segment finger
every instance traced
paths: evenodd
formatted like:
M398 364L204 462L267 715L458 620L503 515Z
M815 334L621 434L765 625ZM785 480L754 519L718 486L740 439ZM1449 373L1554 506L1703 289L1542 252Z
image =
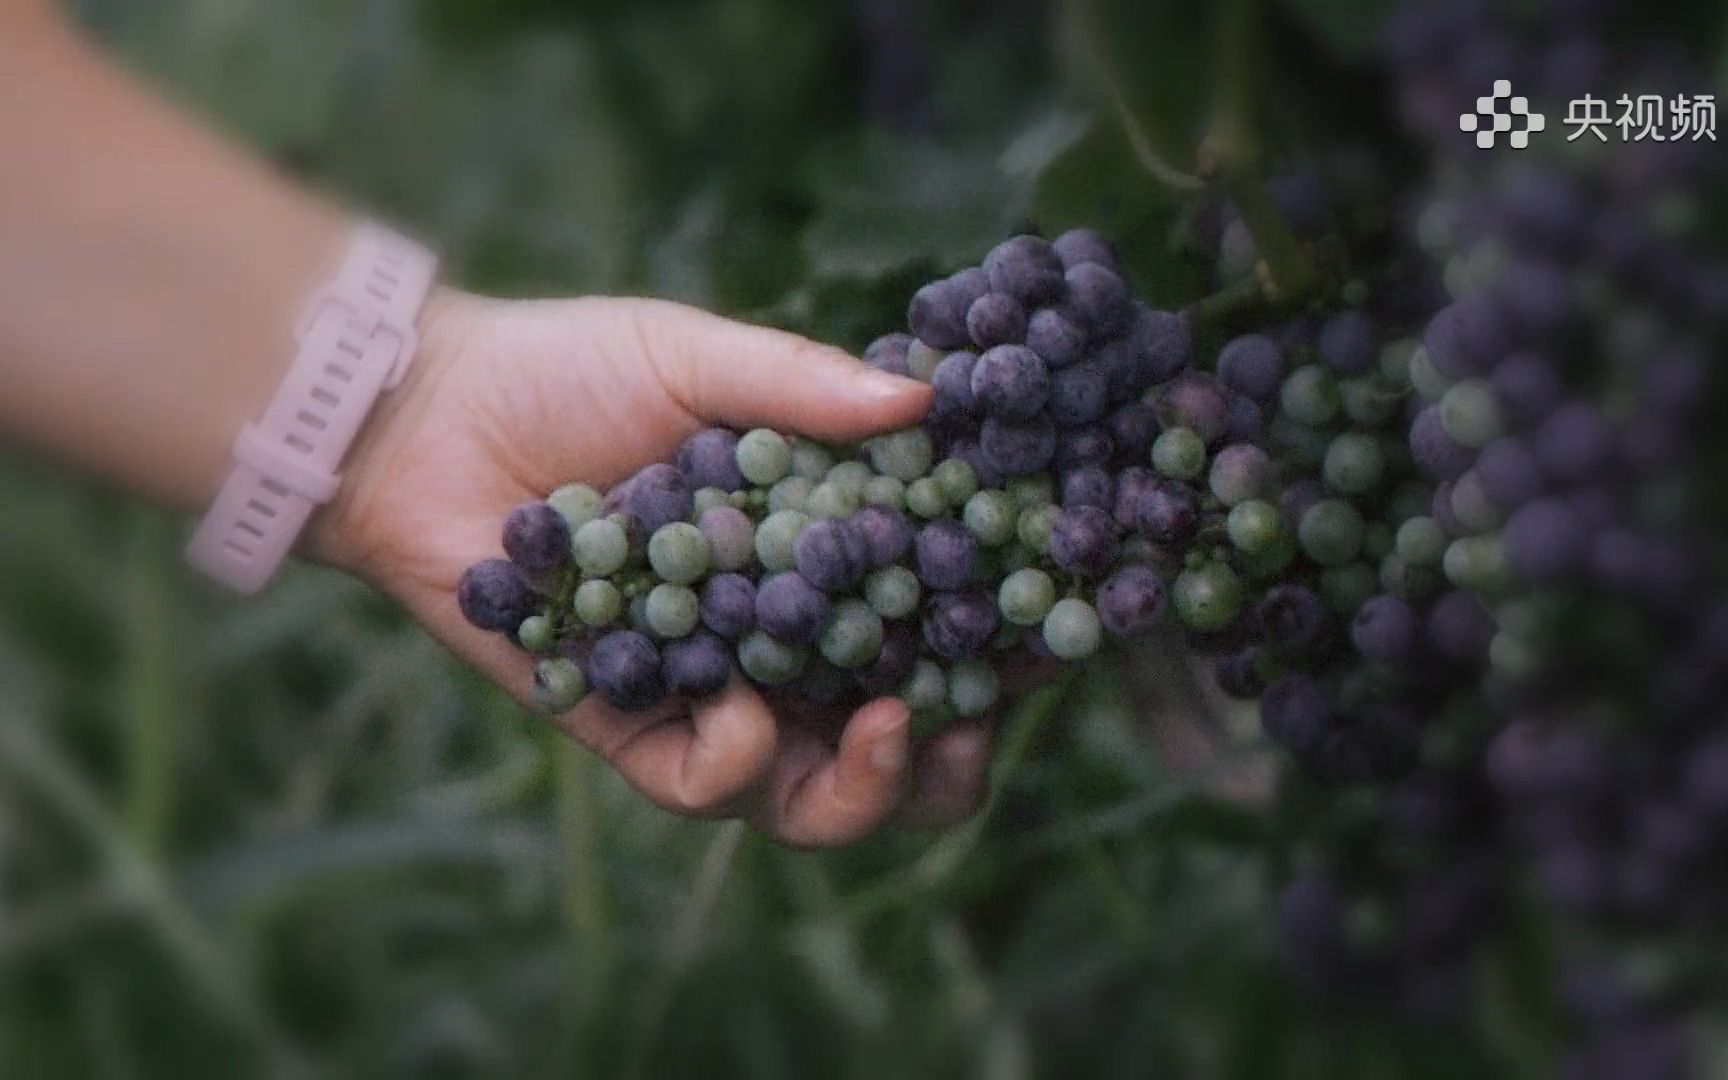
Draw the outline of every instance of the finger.
M652 725L601 751L623 777L655 803L674 812L695 817L729 816L743 792L765 780L775 757L776 731L773 716L755 693L739 681L711 700L703 702L689 717Z
M949 828L970 817L982 806L987 788L987 769L991 731L985 723L966 723L944 732L921 749L915 761L913 790L896 815L896 823L910 828L931 829Z
M829 753L814 737L806 736L781 756L771 780L766 803L754 820L761 829L786 843L803 847L837 846L857 841L879 827L897 806L907 778L909 747L909 714L901 701L886 697L863 706L848 723L837 750Z
M681 332L672 340L665 372L673 392L687 409L705 421L741 427L772 426L831 441L851 441L916 422L928 408L931 390L921 382L875 369L841 351L785 332L736 322L688 309Z

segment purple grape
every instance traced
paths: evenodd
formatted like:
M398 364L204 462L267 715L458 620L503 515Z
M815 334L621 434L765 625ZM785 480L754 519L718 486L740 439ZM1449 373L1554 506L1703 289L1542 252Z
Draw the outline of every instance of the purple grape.
M1482 449L1473 468L1482 491L1495 504L1507 510L1516 509L1542 494L1545 482L1541 466L1533 452L1518 437L1506 436L1492 441Z
M1573 402L1559 408L1538 427L1532 441L1532 449L1546 472L1556 480L1575 482L1586 480L1608 466L1615 440L1612 430L1596 406L1583 402Z
M871 553L867 540L851 525L850 520L821 519L810 523L800 531L794 543L794 558L797 571L804 579L825 592L833 593L849 590L858 584L871 567Z
M1216 368L1217 380L1224 386L1256 401L1267 401L1277 392L1285 375L1283 356L1277 343L1271 338L1261 334L1248 334L1232 339L1219 352Z
M468 568L462 576L457 591L458 605L465 619L476 628L484 631L513 634L526 619L538 611L541 602L516 563L503 559L493 559L478 563Z
M1062 473L1076 469L1107 465L1114 457L1116 450L1114 440L1103 426L1094 424L1065 430L1059 434L1053 464L1056 471Z
M1092 361L1105 376L1111 403L1120 403L1139 397L1149 383L1144 359L1128 340L1112 340L1100 347Z
M1461 663L1476 664L1484 660L1495 630L1494 621L1475 596L1462 590L1453 590L1438 599L1428 614L1427 629L1429 638L1439 653L1447 658Z
M872 505L864 507L852 515L848 521L854 531L862 538L871 568L882 568L902 561L913 545L914 528L904 513L889 507Z
M1265 412L1261 405L1243 394L1232 394L1228 402L1228 418L1225 440L1232 442L1251 442L1259 440L1265 428Z
M908 354L913 341L912 336L903 332L892 332L876 339L863 351L862 360L873 367L900 376L909 376Z
M1469 468L1475 457L1475 452L1455 441L1446 431L1437 405L1429 405L1418 414L1411 425L1408 441L1415 463L1432 480L1454 481Z
M972 392L971 379L978 357L969 351L957 351L949 354L938 363L932 375L933 398L929 418L939 421L959 420L971 417L976 411L976 400Z
M1047 467L1053 458L1057 439L1056 429L1052 421L1042 416L1026 421L1017 421L991 416L985 420L980 430L978 446L985 469L978 470L982 482L986 469L996 477L1009 477L1039 472Z
M1107 424L1116 448L1117 461L1128 463L1140 463L1146 460L1152 444L1160 430L1155 409L1148 403L1132 401L1117 407L1109 416Z
M979 409L991 416L1023 421L1038 416L1049 400L1051 391L1051 376L1043 361L1025 346L1006 345L993 348L981 354L972 372L971 388Z
M512 561L530 578L540 578L556 573L572 560L571 533L567 519L547 503L537 501L519 505L507 517L503 531L503 548Z
M1134 350L1139 357L1141 369L1151 384L1161 384L1177 376L1190 362L1192 345L1190 328L1185 318L1176 313L1151 309L1137 304L1130 334Z
M1306 653L1320 644L1327 631L1330 620L1325 604L1315 592L1303 585L1287 584L1270 589L1253 610L1251 618L1262 640L1281 652L1294 655Z
M1223 391L1211 377L1200 374L1191 374L1168 384L1159 391L1156 405L1159 421L1164 429L1179 427L1193 431L1209 446L1216 445L1224 436L1229 426L1229 410Z
M640 470L631 480L622 506L623 512L634 519L645 535L651 535L666 524L687 520L693 510L693 488L683 473L671 464L657 463Z
M1089 330L1094 339L1113 336L1122 329L1131 313L1132 298L1128 286L1114 270L1096 263L1084 263L1069 268L1065 275L1069 296L1068 308L1078 316L1077 323Z
M977 298L961 283L952 278L927 284L915 293L908 310L908 324L914 335L930 348L945 350L963 349L971 343L967 324L967 312Z
M1358 652L1368 660L1385 663L1398 663L1407 657L1416 639L1418 627L1417 616L1406 602L1394 596L1384 594L1370 599L1359 608L1351 623L1351 638Z
M1507 355L1509 340L1503 317L1491 299L1484 294L1471 293L1461 297L1435 315L1426 328L1423 341L1430 361L1437 372L1449 379L1457 380L1485 374Z
M1131 468L1123 471L1118 480L1114 515L1118 523L1150 540L1166 543L1177 542L1191 535L1198 524L1199 513L1197 500L1192 488L1178 481L1169 480L1145 469Z
M1273 487L1274 469L1272 461L1265 451L1253 443L1234 443L1223 448L1213 457L1208 476L1208 483L1213 494L1228 507L1247 500L1263 497Z
M1065 507L1089 506L1112 512L1115 504L1114 483L1110 473L1102 467L1091 466L1073 469L1063 476L1061 484L1061 504Z
M1292 530L1296 529L1310 508L1329 496L1321 482L1310 477L1303 477L1285 486L1278 496L1278 507L1282 518Z
M1054 308L1044 308L1033 313L1029 320L1024 344L1040 357L1053 371L1078 362L1084 356L1087 342L1086 334L1064 311Z
M792 644L812 644L818 639L827 622L831 607L829 597L795 570L771 575L761 583L756 592L756 624L774 638Z
M618 630L605 635L596 642L589 659L588 676L590 684L613 708L628 712L645 710L660 703L666 695L659 650L648 637L631 630Z
M1051 531L1050 554L1053 561L1064 573L1086 577L1095 577L1106 573L1114 562L1120 546L1117 524L1110 514L1095 506L1064 507L1057 515Z
M1322 359L1332 371L1345 376L1359 375L1367 372L1377 361L1379 352L1378 337L1373 320L1364 311L1349 310L1331 316L1322 327L1318 341L1318 350Z
M712 632L732 641L740 640L755 627L756 587L750 578L738 573L723 573L712 577L704 584L700 599L700 615L702 623Z
M714 488L733 493L746 485L737 464L736 457L738 435L724 428L708 428L694 434L679 448L677 466L689 479L693 488Z
M978 541L966 527L954 519L942 518L927 524L918 531L915 543L915 565L918 576L927 588L940 591L961 589L971 582L977 566Z
M1029 308L1060 300L1065 290L1064 268L1061 260L1049 243L1035 236L1022 235L1011 238L993 248L984 259L983 269L993 290L1010 295Z
M1007 474L1000 469L995 460L985 453L979 440L967 437L955 439L949 446L948 456L961 460L973 467L980 487L1000 487L1007 478ZM1055 439L1054 427L1051 431L1052 452ZM985 426L989 426L990 421L986 421Z
M1266 684L1258 668L1264 652L1257 646L1245 646L1218 658L1214 665L1214 676L1220 688L1227 696L1241 700L1252 700L1262 695Z
M1103 418L1109 406L1110 393L1106 374L1096 363L1083 363L1057 371L1052 377L1048 405L1050 417L1059 425L1069 427L1093 423Z
M1552 363L1540 354L1529 352L1518 352L1506 358L1492 373L1490 380L1503 411L1513 423L1523 426L1531 426L1541 421L1562 403L1564 392L1563 387Z
M1017 300L1003 293L991 292L981 297L970 306L967 313L967 328L972 342L980 349L989 349L995 346L1010 344L1018 345L1024 342L1028 327L1028 318L1025 310Z
M1337 724L1331 704L1325 692L1315 680L1305 674L1291 673L1281 676L1270 683L1261 697L1260 710L1263 730L1274 743L1294 753L1304 754L1316 751Z
M1166 609L1166 591L1163 581L1155 571L1145 566L1127 566L1116 571L1098 587L1095 606L1100 620L1106 632L1116 637L1133 637L1148 632L1156 625Z
M927 607L923 624L923 635L928 648L948 660L967 659L982 653L996 633L998 626L997 608L992 599L980 590L967 590L936 593Z
M730 678L733 666L731 646L715 633L699 631L689 637L667 644L661 653L662 678L670 694L693 699L709 698L723 690Z
M1550 336L1562 330L1574 315L1576 290L1562 269L1546 262L1526 259L1514 262L1502 271L1494 286L1497 300L1510 330L1524 340Z
M1443 481L1434 487L1429 506L1429 516L1439 525L1446 536L1455 539L1470 535L1472 531L1463 525L1452 506L1453 482Z
M1523 166L1506 177L1494 197L1494 209L1499 225L1519 247L1533 252L1560 257L1571 256L1588 230L1589 206L1578 184L1558 170Z
M1071 268L1090 263L1114 270L1117 264L1116 252L1110 242L1098 231L1085 228L1075 228L1062 233L1052 243L1052 248L1065 267Z

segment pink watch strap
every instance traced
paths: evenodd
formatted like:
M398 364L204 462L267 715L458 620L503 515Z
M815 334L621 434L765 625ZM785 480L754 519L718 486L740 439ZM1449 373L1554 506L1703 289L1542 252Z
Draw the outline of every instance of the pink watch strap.
M191 564L220 583L245 594L256 593L271 580L317 507L331 500L341 484L337 470L380 395L400 384L417 350L416 320L431 288L437 265L435 257L420 245L376 224L363 224L356 230L338 277L311 300L296 333L298 352L285 380L261 420L242 429L234 447L235 467L190 542L187 555Z

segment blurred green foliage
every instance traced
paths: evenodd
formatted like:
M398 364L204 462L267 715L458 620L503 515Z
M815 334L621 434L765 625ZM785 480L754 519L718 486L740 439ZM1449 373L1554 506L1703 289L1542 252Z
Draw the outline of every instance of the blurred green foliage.
M259 601L236 605L194 581L177 559L183 526L26 460L0 458L0 688L0 1069L7 1075L1010 1076L1452 1076L1492 1059L1457 1033L1404 1030L1302 998L1284 980L1272 942L1269 897L1285 841L1278 821L1218 793L1263 787L1256 748L1238 714L1179 724L1203 697L1181 663L1154 654L1046 689L1006 723L988 812L949 837L887 836L839 854L785 852L732 824L691 824L650 808L611 775L455 666L384 602L332 574L300 568ZM464 284L502 292L640 292L675 297L857 347L895 323L920 277L966 262L1028 217L1050 230L1085 221L1113 231L1143 287L1166 304L1192 300L1204 284L1193 256L1170 243L1182 204L1144 175L1041 5L965 0L913 5L912 48L930 61L929 124L878 114L865 99L873 52L852 5L783 0L438 0L84 1L86 21L145 77L284 166L434 238ZM1134 104L1192 136L1204 121L1211 32L1205 5L1181 5L1113 38ZM1290 9L1348 55L1380 5L1300 3Z

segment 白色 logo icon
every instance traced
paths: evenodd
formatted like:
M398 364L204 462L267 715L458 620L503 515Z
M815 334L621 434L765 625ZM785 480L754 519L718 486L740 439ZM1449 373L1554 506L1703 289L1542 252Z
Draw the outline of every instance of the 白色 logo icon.
M1528 146L1530 133L1544 131L1547 119L1542 113L1531 110L1526 96L1512 96L1510 80L1495 80L1492 95L1476 98L1476 111L1461 113L1460 118L1460 131L1476 133L1476 146L1484 149L1493 148L1498 133L1505 132L1512 147L1520 150Z

